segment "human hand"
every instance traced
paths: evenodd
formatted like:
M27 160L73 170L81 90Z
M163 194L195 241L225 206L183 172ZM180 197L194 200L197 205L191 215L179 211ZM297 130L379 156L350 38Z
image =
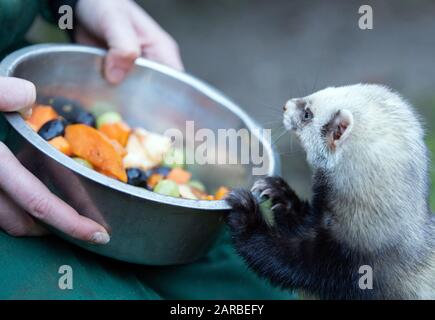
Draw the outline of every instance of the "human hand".
M104 73L108 81L115 84L123 80L132 67L136 58L140 56L165 64L179 70L183 70L183 67L177 44L171 36L167 33L138 5L133 0L119 0L115 1L99 0L79 0L76 11L79 22L76 32L76 39L79 43L97 46L105 46L109 48L109 52L105 62Z
M38 220L59 230L74 238L94 243L103 244L109 242L110 238L107 232L102 226L78 213L66 203L50 192L47 187L26 169L15 157L5 144L0 141L0 228L13 236L32 236L43 235L48 231L38 223ZM6 112L17 111L27 114L35 101L36 93L34 85L30 82L15 78L0 78L0 111Z

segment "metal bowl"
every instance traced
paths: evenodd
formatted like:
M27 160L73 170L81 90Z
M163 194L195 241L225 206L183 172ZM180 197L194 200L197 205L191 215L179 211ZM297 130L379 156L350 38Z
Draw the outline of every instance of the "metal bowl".
M34 132L16 112L5 116L13 128L9 134L6 143L22 163L49 187L51 191L75 208L79 213L98 222L107 228L112 237L108 245L100 246L78 241L56 231L61 237L82 247L99 254L128 262L151 265L170 265L190 262L202 256L212 244L222 225L223 217L230 207L223 201L211 201L180 199L162 195L122 183L83 166L54 149ZM64 96L78 100L88 109L97 101L107 101L118 107L125 121L133 126L139 126L155 132L162 132L170 128L177 128L184 132L188 120L194 121L195 129L208 128L214 131L228 128L252 130L258 126L236 105L217 91L198 79L151 61L141 58L136 61L135 68L124 82L117 86L110 85L103 79L101 70L105 54L105 50L75 45L36 45L16 51L4 59L0 66L0 75L23 78L33 82L37 88L38 96ZM210 188L224 185L232 187L248 186L253 182L252 163L244 165L197 165L188 169ZM268 174L277 174L279 166L270 145L261 137L257 135L266 158Z

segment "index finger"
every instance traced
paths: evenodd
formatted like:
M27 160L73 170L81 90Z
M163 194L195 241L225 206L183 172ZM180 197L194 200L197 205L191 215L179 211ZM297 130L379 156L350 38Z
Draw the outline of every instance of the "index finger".
M110 237L107 232L102 226L88 218L81 215L63 201L50 192L46 186L41 182L24 167L21 164L4 144L0 142L0 186L4 192L8 194L14 201L30 214L36 218L77 239L101 244L105 244L110 241Z

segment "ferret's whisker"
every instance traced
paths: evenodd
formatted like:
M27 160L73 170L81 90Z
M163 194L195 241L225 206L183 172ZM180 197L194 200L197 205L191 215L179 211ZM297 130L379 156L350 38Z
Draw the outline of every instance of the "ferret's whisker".
M277 125L282 124L282 121L280 120L271 120L273 121L269 121L261 122L261 125L265 126L272 125Z
M287 130L284 130L272 143L272 145L276 145L276 144L287 132Z
M285 125L280 125L280 126L273 128L271 128L274 132L273 131L272 135L279 136L282 134L287 131L284 126ZM280 131L278 132L275 131Z

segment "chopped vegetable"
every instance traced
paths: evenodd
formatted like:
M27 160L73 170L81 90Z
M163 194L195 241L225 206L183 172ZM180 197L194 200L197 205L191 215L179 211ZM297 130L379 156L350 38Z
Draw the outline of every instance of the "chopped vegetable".
M165 195L175 197L180 197L179 186L173 181L165 179L166 180L161 180L155 187L153 190L154 192Z
M77 101L63 97L51 97L48 101L53 107L59 115L65 118L69 122L73 124L84 124L93 127L95 127L96 122L95 118L93 114L85 110L83 106Z
M117 141L109 139L116 151L120 156L122 159L125 155L126 157L127 152L126 151Z
M192 180L188 182L188 185L193 188L198 189L200 191L205 192L206 188L205 188L204 184L197 180Z
M194 187L191 187L191 190L193 194L194 194L196 198L201 199L205 199L208 194L204 191L202 191Z
M123 122L116 122L114 123L106 123L99 127L99 130L111 139L115 140L120 143L121 146L125 147L127 143L131 131L130 127Z
M130 168L126 170L128 179L127 183L131 185L146 188L148 189L148 181L149 175L144 171L139 168Z
M76 117L75 121L71 121L71 123L83 124L87 125L91 127L95 127L96 123L95 118L91 113L84 111L80 111L76 116Z
M180 168L184 168L185 162L185 157L183 151L179 149L173 148L171 148L165 155L163 159L163 166L165 166L173 168L180 167Z
M137 167L142 169L142 170L146 171L156 166L155 162L149 159L139 138L136 134L132 133L129 137L126 148L127 155L123 158L123 163L126 168L133 168Z
M217 200L221 200L227 195L230 190L227 188L223 186L219 187L215 194L215 199Z
M51 120L45 123L38 131L38 133L44 140L49 141L57 137L63 136L65 132L65 128L67 124L67 123L64 119L60 118L52 120Z
M259 201L259 205L260 211L267 225L271 227L274 226L275 222L275 218L273 213L271 209L272 205L272 201L270 198L266 198Z
M179 192L181 197L184 198L189 199L196 200L199 198L192 192L192 188L188 185L179 185Z
M135 129L130 135L126 147L127 155L123 161L125 168L138 167L146 171L160 165L164 154L167 153L171 146L171 141L167 137L149 132L143 129Z
M183 169L179 168L175 168L171 170L167 177L167 179L171 180L179 184L187 184L189 181L191 177L191 173Z
M161 175L166 178L170 172L171 170L171 168L166 167L162 166L161 167L157 167L150 170L152 174L153 173L156 173Z
M148 179L147 184L147 185L149 189L153 189L160 181L164 179L165 178L161 175L156 173L152 174L151 175Z
M45 105L37 105L33 108L32 113L30 117L27 121L27 123L31 126L34 131L39 131L42 126L49 121L53 120L58 118L59 115L57 113L51 106Z
M92 164L88 161L84 159L78 157L74 157L73 160L82 165L91 169L93 169L93 168Z
M61 135L50 140L49 141L50 144L61 152L68 156L72 156L72 150L68 141L63 137Z
M70 144L74 154L90 162L95 168L108 174L109 176L114 177L124 182L127 182L127 175L122 163L122 158L112 141L99 131L86 125L80 124L68 125L65 131L65 137Z
M170 150L171 146L171 140L167 137L159 134L153 133L143 129L135 129L135 133L141 142L146 153L148 158L156 164L156 165L160 165L162 161L165 154Z
M97 128L100 129L103 125L107 124L111 124L119 122L122 122L122 116L117 112L111 111L101 114L96 120Z
M148 189L165 195L194 200L218 200L223 199L230 189L221 186L214 195L208 194L204 185L199 180L191 180L191 173L185 169L185 153L180 149L173 148L170 138L159 134L153 133L141 128L131 129L122 119L121 115L115 111L117 107L104 102L99 102L94 105L93 114L89 112L77 101L62 97L45 98L50 105L35 105L32 116L26 121L33 129L59 151L71 157L77 162L106 176L114 178L134 186Z

